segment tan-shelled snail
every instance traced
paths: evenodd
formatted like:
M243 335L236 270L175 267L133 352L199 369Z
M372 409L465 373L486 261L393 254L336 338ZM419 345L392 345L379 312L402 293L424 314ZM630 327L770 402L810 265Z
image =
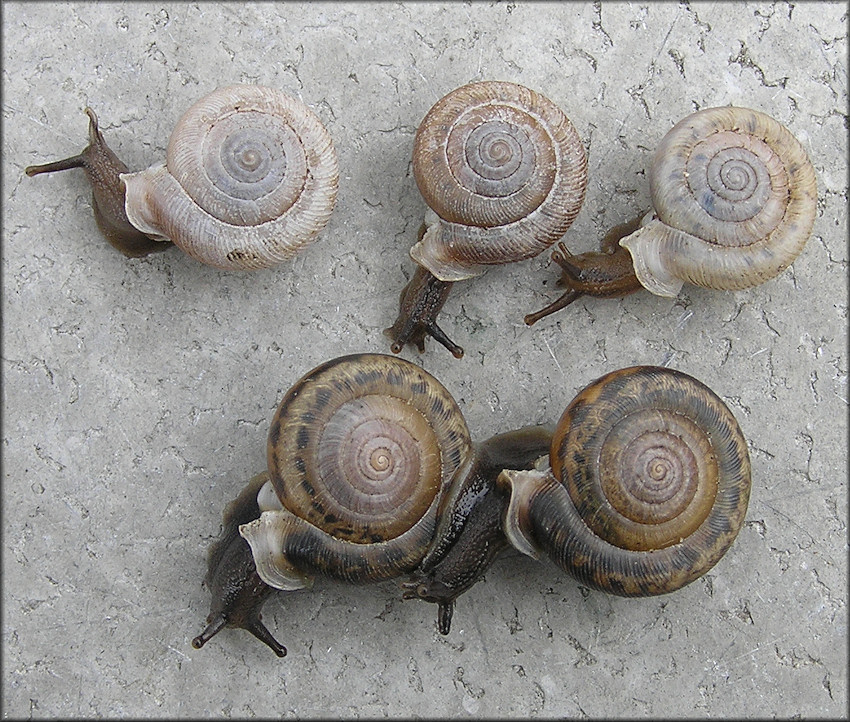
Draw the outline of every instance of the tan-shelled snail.
M762 112L742 107L720 107L701 110L681 120L664 136L653 157L649 178L653 210L609 232L603 240L601 251L572 255L562 242L551 257L563 270L559 283L568 290L548 307L524 317L528 326L585 295L614 299L645 287L656 295L676 297L685 282L717 290L737 290L752 287L774 278L792 264L809 238L816 213L817 190L814 170L801 144L782 124Z
M498 435L480 444L471 444L464 418L448 391L423 369L396 356L361 354L331 360L308 373L287 392L274 417L268 439L268 472L256 476L225 512L223 534L210 552L206 583L213 595L207 627L192 643L198 649L227 625L247 629L282 656L287 652L260 622L260 609L274 588L291 591L309 586L316 575L354 583L404 577L402 596L438 603L438 631L448 635L455 599L474 584L509 541L530 555L542 549L588 584L620 594L657 594L675 589L707 571L726 552L742 522L749 492L749 467L746 446L732 414L712 392L694 379L672 370L644 367L616 372L585 389L570 406L557 429L537 425ZM603 492L624 516L649 516L654 532L637 534L640 551L610 555L606 547L630 545L629 530L609 541L586 542L589 533L566 500L571 498L547 470L533 470L550 453L555 475L595 478L589 468L598 456L606 466L601 475ZM577 507L599 508L592 481L579 484L591 496ZM611 539L610 524L592 514L591 526ZM602 419L603 432L590 430L585 422ZM631 495L640 502L637 513L626 509ZM640 578L629 577L628 569L639 570ZM648 560L643 569L634 556Z
M337 196L338 162L332 139L318 118L304 103L273 88L255 85L232 85L215 90L192 105L179 120L169 140L165 162L138 173L128 173L128 169L106 145L93 111L88 107L90 144L81 154L59 161L26 168L27 176L82 167L93 189L93 210L99 228L112 245L130 257L139 257L170 247L172 242L198 261L226 270L250 270L271 267L289 258L318 235L329 220Z
M425 336L431 336L459 359L464 351L439 328L436 319L454 283L483 274L487 267L531 258L547 249L565 233L578 213L584 199L587 181L587 162L584 146L568 117L548 98L523 86L506 82L487 81L467 84L446 95L429 110L416 133L413 154L413 171L419 190L429 208L419 240L409 251L417 266L413 277L401 293L398 319L384 332L390 337L394 354L411 342L423 351Z
M751 471L746 442L733 414L713 391L697 380L681 372L661 367L639 366L611 372L588 385L574 399L559 420L547 462L530 471L504 470L497 482L512 495L505 518L505 531L514 547L536 559L542 553L589 587L624 596L646 596L671 592L697 579L711 569L729 549L744 521L750 493Z
M225 512L223 534L210 551L206 584L213 596L207 627L192 643L198 649L227 625L247 629L281 656L287 652L260 622L260 609L274 588L290 591L308 587L316 575L358 584L420 573L406 588L405 597L417 597L439 604L439 631L448 634L455 599L473 584L507 541L501 531L504 498L494 493L497 475L505 468L529 468L551 443L552 428L530 427L499 435L481 444L472 444L463 415L450 394L434 377L403 358L381 354L361 354L337 358L313 369L289 389L275 414L268 437L268 472L256 476Z

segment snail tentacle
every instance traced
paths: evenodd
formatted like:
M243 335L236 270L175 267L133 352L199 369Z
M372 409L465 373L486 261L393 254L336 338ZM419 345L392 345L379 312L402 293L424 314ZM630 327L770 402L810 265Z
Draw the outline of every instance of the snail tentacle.
M814 169L802 145L785 126L763 112L741 107L722 107L703 109L682 119L664 136L656 150L649 173L652 208L634 231L623 235L619 242L631 264L630 272L635 282L632 291L642 287L657 295L675 298L685 282L706 288L721 290L742 290L771 280L788 268L801 253L812 231L817 206L817 184ZM582 262L603 270L620 250L607 259L604 254L581 254ZM604 283L600 288L589 286L582 292L601 297L613 297ZM565 272L564 283L569 286L573 282Z
M31 176L77 168L83 169L92 188L92 208L98 228L111 245L128 257L143 257L151 253L166 250L173 244L155 241L143 233L130 222L125 211L125 188L119 176L128 171L127 167L108 146L99 129L97 116L89 106L84 110L89 118L89 144L80 154L54 162L30 166L25 169L26 176Z

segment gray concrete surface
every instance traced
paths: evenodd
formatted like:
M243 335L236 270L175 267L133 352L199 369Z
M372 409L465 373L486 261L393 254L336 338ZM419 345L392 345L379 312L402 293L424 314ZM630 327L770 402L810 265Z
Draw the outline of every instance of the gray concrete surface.
M3 717L104 716L159 717L472 717L847 716L847 12L845 3L553 3L241 4L145 3L3 4ZM207 546L218 534L223 506L263 464L267 426L284 391L309 368L340 353L388 350L382 331L395 317L398 292L414 267L407 254L425 209L409 169L414 131L429 107L446 92L474 79L506 79L542 91L567 111L589 148L590 184L585 205L567 238L574 251L592 250L604 230L648 206L645 170L656 144L674 122L700 107L732 103L762 109L787 125L808 150L819 177L819 207L813 235L799 260L776 280L749 291L721 293L686 287L676 300L640 293L619 301L586 300L530 329L521 317L552 299L556 274L546 254L456 287L442 317L445 328L468 352L460 362L429 341L426 354L402 353L440 378L460 402L474 437L557 418L581 386L607 371L638 363L674 366L709 384L734 411L750 443L754 486L746 524L731 551L707 577L670 596L643 600L615 598L583 588L552 566L508 553L458 605L450 637L436 634L434 605L401 601L396 582L357 587L319 582L313 591L275 596L264 615L290 655L281 661L242 631L226 631L199 652L189 646L206 616L209 594L201 587ZM132 169L160 161L176 118L201 95L230 82L267 83L300 97L318 112L336 142L342 171L338 206L319 243L279 268L245 275L206 268L176 250L143 260L127 260L98 237L82 172L28 179L23 167L80 151L86 139L86 104L97 111L109 143Z

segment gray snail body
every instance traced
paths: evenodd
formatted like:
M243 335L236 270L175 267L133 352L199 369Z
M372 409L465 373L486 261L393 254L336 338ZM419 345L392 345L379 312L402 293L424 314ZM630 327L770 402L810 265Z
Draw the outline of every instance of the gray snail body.
M439 632L448 634L455 600L478 580L497 553L507 546L499 524L507 498L496 490L496 477L506 467L528 468L551 445L552 428L531 427L503 434L481 444L471 443L462 413L443 386L418 366L397 357L378 354L359 354L334 359L313 369L291 387L280 404L269 431L268 472L256 476L225 512L223 534L210 551L206 584L213 596L206 629L192 641L197 649L227 626L243 627L281 656L286 653L260 622L260 609L274 589L293 591L310 586L316 575L355 584L409 576L403 596L437 603Z
M429 208L418 242L410 249L411 258L418 264L413 277L401 294L399 316L385 333L392 341L391 352L398 353L410 342L423 352L425 336L433 337L459 359L464 353L438 326L436 319L454 283L480 275L490 266L524 260L541 253L565 233L577 215L584 200L587 181L587 162L584 146L568 117L545 96L511 82L483 81L462 86L442 98L428 111L415 136L412 167L418 188Z
M303 103L275 89L254 85L235 85L217 89L192 105L177 123L169 141L166 161L132 174L106 145L92 109L85 109L90 119L90 145L78 156L25 169L28 176L79 167L84 169L93 190L93 210L100 229L110 243L131 258L170 248L172 242L198 261L227 270L251 270L271 267L287 259L314 240L327 223L335 203L338 183L338 164L331 138L314 113Z
M814 170L801 144L783 125L762 112L740 107L707 108L684 118L667 133L655 151L649 177L653 209L608 235L600 252L572 255L562 243L552 258L564 270L560 282L568 288L564 295L542 310L525 316L528 325L566 306L580 296L619 297L643 288L657 295L675 297L685 282L716 290L738 290L752 287L778 276L798 257L811 233L816 211L817 187Z

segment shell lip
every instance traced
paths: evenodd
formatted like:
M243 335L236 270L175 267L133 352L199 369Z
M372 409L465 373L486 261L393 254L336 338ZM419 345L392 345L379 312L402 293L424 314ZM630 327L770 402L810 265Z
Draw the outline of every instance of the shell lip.
M631 256L635 273L641 285L655 295L672 298L677 296L684 284L682 280L672 275L665 266L661 255L658 251L656 240L658 233L663 224L652 214L647 214L638 229L631 234L621 239L619 245L628 250Z
M258 519L239 526L239 533L248 543L251 549L258 575L269 586L286 591L293 591L312 586L313 578L291 565L285 555L279 542L279 525L286 513L282 511L264 511Z
M535 540L529 528L530 524L528 517L528 494L543 482L552 477L548 469L534 469L530 470L503 470L497 479L497 486L510 491L510 496L507 508L504 515L503 526L506 537L512 546L522 553L536 560L542 559L543 549Z

